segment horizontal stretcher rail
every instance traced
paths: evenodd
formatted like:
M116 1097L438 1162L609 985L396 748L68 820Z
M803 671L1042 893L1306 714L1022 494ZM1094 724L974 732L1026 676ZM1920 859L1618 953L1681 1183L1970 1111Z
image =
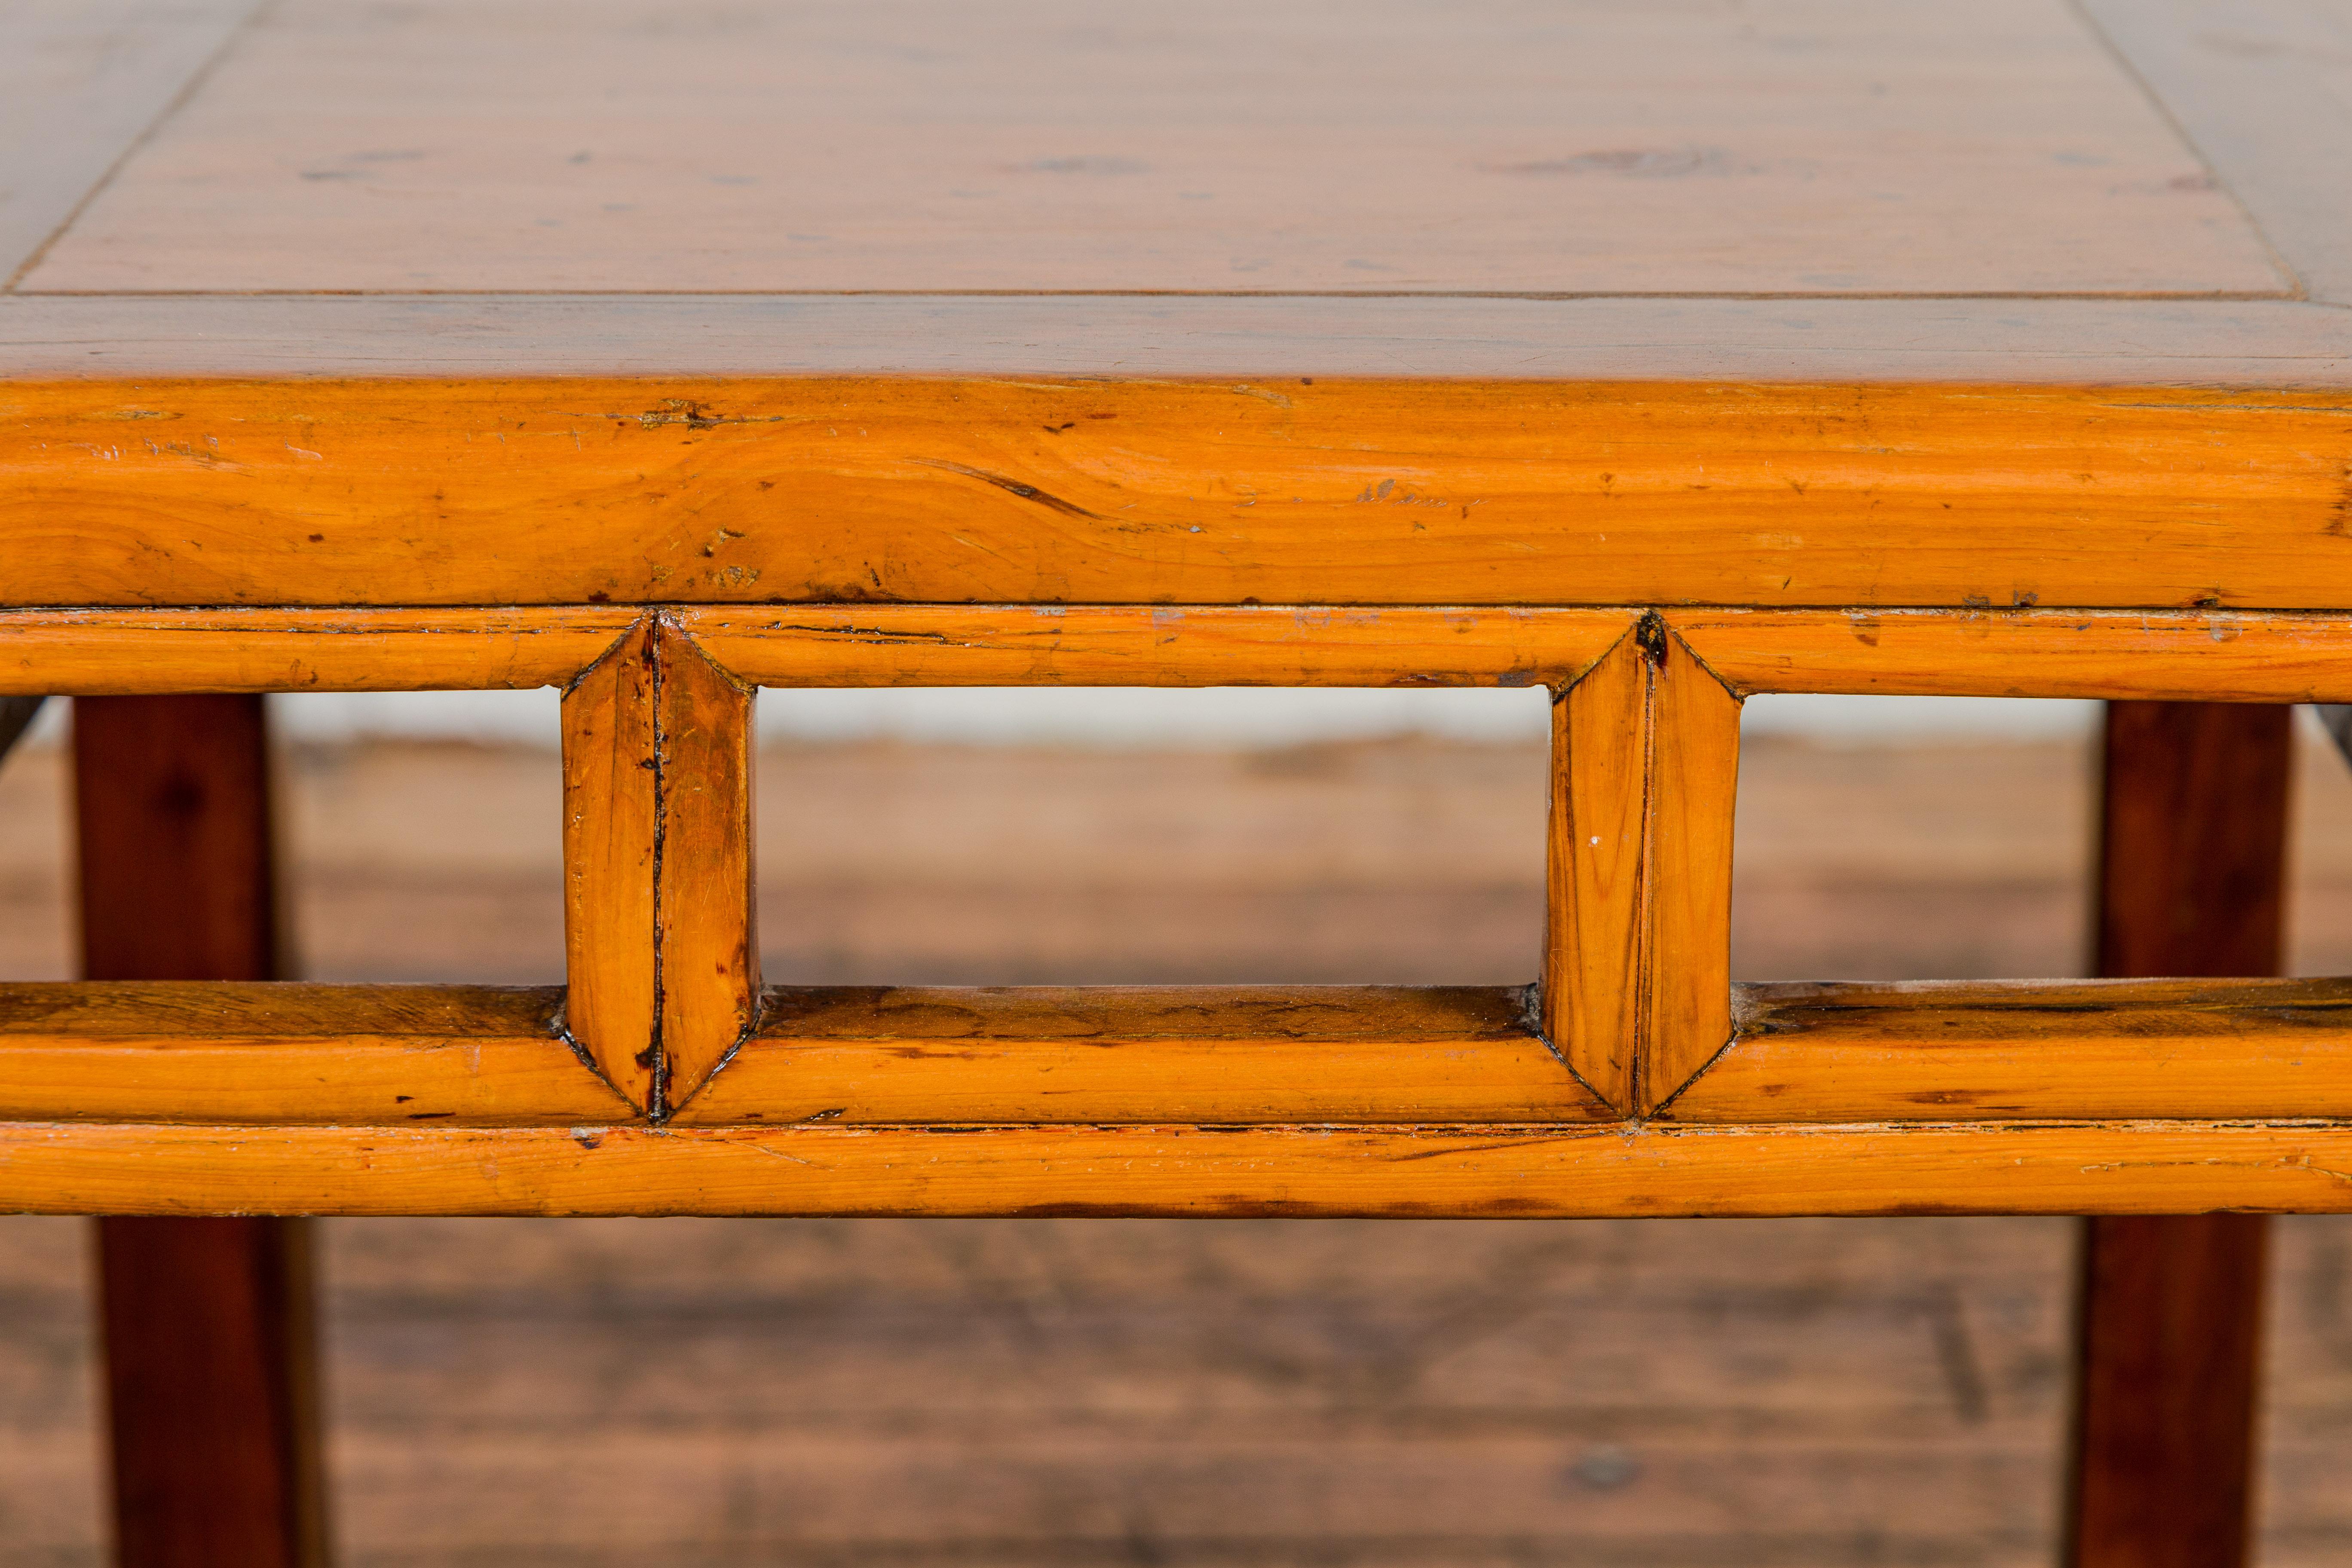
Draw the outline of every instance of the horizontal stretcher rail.
M678 1123L1101 1121L1594 1121L1610 1115L1530 1028L1524 989L1310 986L1291 988L782 988L766 993L762 1026L677 1117ZM0 986L0 1120L496 1125L619 1122L635 1114L564 1037L561 989L220 983L87 983Z
M0 1119L45 1120L507 1125L625 1121L635 1110L599 1079L561 1034L563 989L278 983L95 982L0 985Z
M1518 987L778 987L764 992L758 1029L669 1120L672 1126L1158 1123L1587 1123L1619 1121L1553 1054L1531 1026L1531 995ZM1735 987L1735 1037L1653 1121L1744 1125L2095 1120L2300 1121L2352 1116L2352 980L1801 984ZM564 1037L563 992L551 988L134 982L0 985L0 1120L152 1122L563 1125L640 1121Z
M678 1126L829 1120L848 1123L1203 1121L1220 1123L1345 1122L1398 1119L1517 1122L1606 1121L1615 1114L1586 1089L1533 1030L1526 988L1289 987L1286 988L794 988L767 992L761 1029L674 1119Z
M791 1129L1217 1127L1610 1128L1643 1139L1671 1130L1874 1127L1895 1138L1958 1118L1983 1131L2031 1123L2293 1122L2350 1116L2336 982L1739 988L1727 980L1732 828L1742 695L1776 689L1990 690L2021 695L2203 695L2272 701L2352 694L2352 615L2240 611L1217 605L701 605L674 604L508 608L31 609L0 613L0 679L32 691L562 684L568 984L562 991L450 987L52 986L0 991L0 1121L97 1128L170 1125L488 1132L641 1126L666 1137ZM759 684L1127 683L1433 683L1549 686L1552 692L1544 971L1536 989L1267 988L860 991L762 989L752 916L752 697Z
M1565 608L1445 605L1013 605L605 606L134 609L79 607L0 610L0 695L503 689L568 685L648 613L665 613L706 657L747 685L775 687L1017 685L1566 686L1579 679L1649 610L1641 605ZM1780 691L2298 702L2352 701L2352 614L2275 611L1852 608L1795 611L1670 608L1657 613L1709 670L1739 696Z
M1290 1126L643 1128L294 1127L0 1123L0 1207L22 1212L532 1215L1103 1215L1493 1217L1980 1214L2180 1214L2223 1208L2274 1212L2352 1212L2352 1125L2146 1122L1980 1125L1568 1128L1552 1125Z
M1707 668L1740 696L1781 692L2271 702L2336 702L2352 700L2352 615L1982 609L1971 612L1896 609L1881 611L1670 611L1665 618Z
M50 609L0 611L0 694L85 695L519 689L565 685L605 653L640 617L634 607L546 606L523 609Z
M1664 1112L1677 1121L1738 1123L2045 1119L2087 1117L2239 1120L2352 1117L2352 979L2300 979L1767 984L1734 986L1734 1040Z

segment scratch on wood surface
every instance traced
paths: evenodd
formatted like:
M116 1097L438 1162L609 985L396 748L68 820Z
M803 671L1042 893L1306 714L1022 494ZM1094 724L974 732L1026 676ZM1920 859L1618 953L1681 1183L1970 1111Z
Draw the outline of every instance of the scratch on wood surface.
M1096 521L1108 521L1098 515L1035 487L1000 474L944 459L911 458L918 465L956 473L978 479L1064 514Z
M852 643L887 645L970 646L940 631L905 630L877 626L822 626L778 621L770 623L767 629Z

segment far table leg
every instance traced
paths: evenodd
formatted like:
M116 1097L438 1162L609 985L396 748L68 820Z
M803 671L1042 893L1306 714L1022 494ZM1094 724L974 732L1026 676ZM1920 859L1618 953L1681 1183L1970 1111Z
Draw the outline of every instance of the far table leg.
M2238 1568L2247 1560L2268 1221L2263 1215L2097 1217L2085 1222L2068 1560L2076 1568ZM2222 704L2117 702L2107 707L2098 899L2098 973L2113 977L2270 974L2280 967L2286 805L2291 768L2291 708Z
M111 1432L118 1561L126 1568L313 1568L326 1560L304 1222L259 1218L110 1218L99 1220L100 1275ZM95 980L262 980L276 974L267 752L260 698L211 697L78 699L74 717L84 973Z

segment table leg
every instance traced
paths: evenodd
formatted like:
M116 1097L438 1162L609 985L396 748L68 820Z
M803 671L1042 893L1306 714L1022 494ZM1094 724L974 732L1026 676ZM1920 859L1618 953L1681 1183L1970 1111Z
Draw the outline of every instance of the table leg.
M97 1222L118 1557L124 1568L308 1568L326 1560L304 1222L257 1218L105 1218ZM277 972L267 747L261 699L239 696L77 699L73 721L84 973L92 979L267 980Z
M2084 1231L2068 1560L2076 1568L2232 1568L2247 1560L2268 1220L2258 1215L2090 1218ZM2292 709L2272 706L2116 701L2108 705L2105 745L2096 943L2101 975L2262 975L2280 967L2286 805L2291 770Z

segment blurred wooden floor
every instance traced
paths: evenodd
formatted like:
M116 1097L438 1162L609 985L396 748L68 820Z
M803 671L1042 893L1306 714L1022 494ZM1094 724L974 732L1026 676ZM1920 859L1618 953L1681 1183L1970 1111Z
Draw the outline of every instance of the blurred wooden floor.
M339 1531L349 1564L1103 1565L2017 1564L2050 1563L2064 1382L2069 1225L2047 1220L1505 1223L1221 1222L346 1221L322 1226ZM1538 923L1541 759L1530 750L1397 742L1250 754L1003 752L877 745L772 751L761 758L762 922L772 978L822 981L1524 980ZM1743 777L1738 953L1750 975L2053 974L2078 972L2087 773L2074 745L1832 750L1783 742L1753 745ZM463 745L375 745L297 752L286 766L298 938L305 972L320 977L547 979L561 953L551 758ZM0 1568L79 1568L100 1560L80 1221L0 1220ZM2273 1344L2263 1563L2317 1565L2352 1553L2352 1225L2304 1219L2284 1225ZM56 756L34 752L0 773L0 975L63 974ZM2297 968L2352 972L2352 781L2315 755L2304 773L2295 898Z

